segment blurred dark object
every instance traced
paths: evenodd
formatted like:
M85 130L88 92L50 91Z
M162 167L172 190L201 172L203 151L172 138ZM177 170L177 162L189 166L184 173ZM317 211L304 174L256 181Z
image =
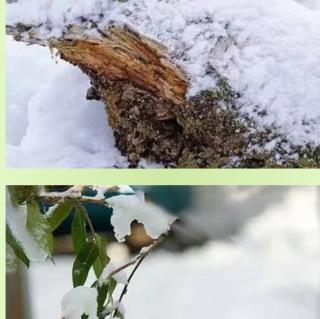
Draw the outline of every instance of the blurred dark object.
M6 319L31 319L30 307L30 303L28 299L27 288L27 279L24 274L25 268L19 264L18 268L15 272L6 274Z

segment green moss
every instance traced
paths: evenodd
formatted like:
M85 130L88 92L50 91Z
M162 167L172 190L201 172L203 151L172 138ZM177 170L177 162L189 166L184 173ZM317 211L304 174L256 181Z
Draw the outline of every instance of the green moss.
M208 167L212 168L231 167L249 168L308 167L319 167L320 159L320 150L310 146L305 149L296 149L287 155L281 147L281 142L286 142L284 137L279 136L276 129L254 130L254 122L249 118L243 118L236 109L236 102L237 96L224 79L220 79L216 90L207 90L190 99L183 105L177 106L133 85L127 82L114 82L100 76L90 74L94 88L98 95L105 103L110 125L114 131L116 143L122 154L126 155L132 167L136 167L141 159L147 159L154 162L162 163L165 167L198 168ZM272 151L256 151L265 149L264 145L275 139L279 140L276 146ZM277 160L278 154L282 158L282 162ZM293 154L299 154L295 161Z

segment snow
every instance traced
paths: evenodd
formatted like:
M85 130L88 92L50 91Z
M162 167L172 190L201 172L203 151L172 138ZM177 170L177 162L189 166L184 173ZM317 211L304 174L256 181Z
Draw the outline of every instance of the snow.
M58 57L56 62L52 59L48 49L37 46L27 46L21 43L14 42L11 38L7 37L6 45L7 73L7 110L6 114L7 126L7 166L12 167L34 167L38 168L57 167L103 167L126 166L127 162L116 149L112 130L108 127L106 115L103 104L95 101L86 101L85 96L86 90L90 87L89 80L81 71L62 61Z
M95 196L92 198L99 199L105 199L105 195L107 192L111 192L113 191L117 192L121 194L128 194L126 195L134 194L134 190L128 185L100 185L96 186L93 186L92 189L97 192L96 196Z
M130 195L134 194L134 190L128 185L73 185L69 187L69 188L62 192L56 191L47 191L44 186L40 188L39 196L46 197L57 197L62 199L67 197L72 198L78 198L94 200L104 200L106 192L116 192L122 194ZM84 195L86 188L90 189L96 192L96 195L92 196L88 196ZM50 207L49 210L52 211L54 207Z
M15 238L20 244L26 256L32 261L36 262L43 261L47 258L47 254L43 251L36 241L32 235L26 228L26 219L27 217L26 206L14 207L11 202L10 196L8 190L6 190L6 221L12 233Z
M319 266L320 254L319 210L317 204L317 190L314 186L303 188L292 188L281 201L277 200L266 207L261 215L251 219L241 233L231 241L211 241L202 247L189 249L183 253L162 252L154 252L144 261L134 277L123 301L128 319L176 319L199 318L248 319L318 319L320 284L320 270ZM51 319L59 318L59 308L61 297L72 285L70 270L72 266L72 257L57 257L55 266L50 263L33 265L30 270L29 279L33 313L31 318L38 319L44 318ZM252 205L252 210L258 208ZM232 218L228 212L227 218Z
M99 285L101 286L109 280L110 278L111 273L115 271L117 269L110 261L109 264L106 266L98 280ZM127 285L127 275L125 271L123 270L119 272L118 272L112 276L117 282L117 283L125 285L126 283Z
M99 29L103 29L110 24L127 24L143 34L161 42L168 48L168 53L175 62L182 67L190 79L189 95L195 95L201 90L215 88L218 74L226 78L234 90L241 94L239 105L240 111L253 117L258 128L274 127L288 139L289 144L304 145L308 143L320 145L320 69L318 61L320 56L320 0L216 0L198 0L196 7L193 0L173 0L169 1L151 0L131 0L124 2L108 0L71 0L67 1L49 0L34 1L20 0L7 6L7 23L11 25L18 22L34 24L43 24L41 30L44 38L61 36L66 24L80 24L79 18L83 16L97 23ZM80 80L83 84L85 80L78 72L69 71L70 86L51 91L54 83L50 83L50 90L44 90L38 105L43 105L45 100L54 100L57 94L64 96L74 88ZM85 128L81 127L82 136L73 141L70 152L78 150L79 157L86 154L85 158L90 158L92 153L102 154L106 149L101 150L103 143L98 143L90 150L79 152L79 145L83 146L86 137L92 137ZM70 113L76 113L80 106L66 100L62 109L70 108ZM92 34L92 22L81 22L88 25L88 34ZM95 154L95 165L101 165L100 156ZM18 108L17 103L11 103L12 112ZM49 103L47 112L55 103ZM39 62L32 61L30 68ZM95 103L82 101L84 105ZM18 156L11 151L13 159ZM42 126L38 117L37 126ZM10 54L15 48L11 45ZM25 85L23 80L18 87ZM99 16L96 12L104 14ZM65 115L64 121L68 122ZM62 81L63 75L58 81ZM17 134L21 134L20 128Z
M116 239L120 242L125 241L125 237L131 234L131 223L136 220L137 222L142 223L147 233L151 238L155 239L168 232L172 224L176 218L166 212L166 211L152 203L144 201L144 193L139 195L120 195L108 199L107 202L113 209L111 219L111 223L113 226Z
M299 3L305 6L310 9L315 10L319 10L320 8L320 4L319 0L295 0Z
M88 319L98 319L96 312L97 312L97 292L96 288L91 288L80 286L73 289L64 295L61 305L62 307L62 318L67 319L80 319L83 314L86 314L88 317Z

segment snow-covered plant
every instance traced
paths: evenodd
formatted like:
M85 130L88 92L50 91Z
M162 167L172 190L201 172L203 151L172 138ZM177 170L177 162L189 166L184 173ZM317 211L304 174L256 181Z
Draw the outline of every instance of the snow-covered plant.
M15 261L18 259L28 267L32 261L42 261L53 258L54 238L53 233L67 217L72 216L71 233L75 257L72 270L73 289L66 293L62 300L62 319L87 319L124 318L124 309L122 305L122 300L127 291L128 286L135 272L146 256L158 246L170 228L175 218L153 204L145 201L143 194L136 193L128 186L72 186L58 187L42 186L7 186L6 214L7 270L15 269ZM143 224L146 232L154 241L150 246L143 249L129 262L117 268L110 261L107 251L107 242L103 237L96 233L84 204L90 202L112 208L111 224L113 225L115 237L119 241L124 241L126 236L130 234L132 220ZM90 269L94 271L96 278L94 282L89 284L87 279ZM123 284L119 297L115 299L115 288ZM124 269L130 266L134 269L127 279Z

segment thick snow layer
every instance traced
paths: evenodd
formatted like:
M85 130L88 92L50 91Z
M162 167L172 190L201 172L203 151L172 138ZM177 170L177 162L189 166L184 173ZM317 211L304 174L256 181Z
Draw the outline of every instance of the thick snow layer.
M32 261L43 261L46 259L47 255L41 248L33 237L32 234L27 231L26 226L26 220L27 216L26 207L14 207L11 202L10 196L8 190L6 190L6 221L12 233L15 238L20 244L24 252L28 258Z
M116 148L112 131L108 126L104 105L98 102L85 100L86 91L90 86L88 78L79 70L57 58L56 61L52 58L48 49L37 46L28 46L14 41L8 37L6 43L7 65L7 110L6 114L7 144L7 166L12 167L103 167L124 166L128 164Z
M90 288L81 286L73 289L64 295L61 305L62 307L62 318L67 319L81 319L83 314L86 314L88 317L88 319L98 319L96 312L97 312L97 292L96 288Z
M242 113L251 115L260 127L271 126L277 127L280 133L284 134L291 144L304 144L309 143L320 144L320 71L319 63L320 53L320 0L198 0L195 5L194 0L129 0L124 2L109 0L35 0L21 0L7 6L7 24L21 22L36 24L43 24L41 31L45 37L54 36L59 37L68 23L79 24L81 16L91 19L102 29L110 23L127 24L140 32L159 41L168 47L170 56L185 70L191 81L189 94L193 95L204 89L214 88L216 83L216 72L226 78L234 90L242 94L239 102Z
M314 10L320 10L320 1L318 0L295 0L299 3L304 5L308 8Z
M229 242L221 241L208 242L203 248L194 248L181 254L166 252L153 253L146 259L132 281L123 302L129 319L182 319L197 318L250 319L318 319L320 286L320 243L319 220L316 187L293 188L280 203L276 202L265 208L263 213L258 217L251 219L240 235ZM72 258L61 257L56 259L56 267L50 263L34 265L31 269L29 280L33 310L32 319L58 319L61 297L72 285L70 270L72 266Z
M123 242L126 236L131 234L131 223L135 221L142 223L147 233L151 238L155 239L163 234L167 233L176 218L152 203L144 201L144 194L137 195L120 195L108 199L107 203L114 209L111 218L111 223L114 228L114 232L115 236L119 242Z

